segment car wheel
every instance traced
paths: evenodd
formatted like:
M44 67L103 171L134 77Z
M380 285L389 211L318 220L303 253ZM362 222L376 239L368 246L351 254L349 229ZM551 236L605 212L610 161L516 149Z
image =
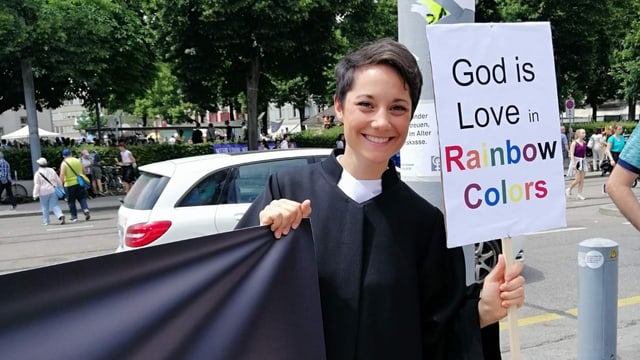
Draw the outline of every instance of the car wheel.
M475 279L477 283L482 283L484 279L497 264L499 255L501 254L501 245L499 240L486 241L488 242L477 243L474 245L475 265Z

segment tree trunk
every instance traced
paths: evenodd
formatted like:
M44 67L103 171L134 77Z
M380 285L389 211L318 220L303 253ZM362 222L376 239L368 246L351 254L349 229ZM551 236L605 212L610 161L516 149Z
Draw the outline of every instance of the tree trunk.
M597 116L598 104L595 102L594 102L591 104L592 108L592 121L597 121Z
M257 109L258 95L258 91L260 72L259 56L255 54L250 63L250 69L247 78L247 99L248 125L247 123L248 131L248 150L256 150L258 142Z
M636 101L637 101L635 96L630 96L628 99L628 120L631 121L635 121L636 113Z
M268 103L267 105L264 114L265 114L262 118L262 132L261 132L264 136L268 135L269 127L268 128L269 124L268 114L269 108Z
M101 144L103 140L101 136L101 127L100 110L101 110L100 106L100 102L98 100L98 103L96 105L96 121L97 137L98 141L97 143Z
M302 104L302 105L298 107L300 124L300 130L303 131L304 129L304 125L303 123L305 119L305 104Z
M35 92L31 62L28 60L22 60L21 65L22 77L25 101L25 106L27 114L27 123L29 127L29 140L33 174L35 174L38 169L37 161L41 156L41 146L38 131L37 111L36 109Z

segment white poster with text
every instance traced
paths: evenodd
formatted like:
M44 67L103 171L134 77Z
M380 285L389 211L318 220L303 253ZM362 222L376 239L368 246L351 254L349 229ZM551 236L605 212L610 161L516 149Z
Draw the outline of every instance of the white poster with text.
M433 76L436 116L438 125L448 246L453 247L566 226L563 163L559 132L559 116L551 32L549 23L431 25L427 30Z

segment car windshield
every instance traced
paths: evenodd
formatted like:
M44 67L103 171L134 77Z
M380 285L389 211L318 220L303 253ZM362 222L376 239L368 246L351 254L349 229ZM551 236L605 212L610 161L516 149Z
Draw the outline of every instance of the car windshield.
M139 210L151 210L170 179L164 176L143 172L129 191L124 199L122 204L127 208Z

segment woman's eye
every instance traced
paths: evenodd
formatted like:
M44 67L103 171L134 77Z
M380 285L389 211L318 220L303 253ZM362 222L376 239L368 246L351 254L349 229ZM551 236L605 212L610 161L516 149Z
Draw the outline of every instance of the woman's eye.
M356 104L358 107L371 108L374 106L371 103L367 102L359 102Z
M399 105L395 105L391 107L391 111L395 113L403 113L407 111L407 108L405 106Z

